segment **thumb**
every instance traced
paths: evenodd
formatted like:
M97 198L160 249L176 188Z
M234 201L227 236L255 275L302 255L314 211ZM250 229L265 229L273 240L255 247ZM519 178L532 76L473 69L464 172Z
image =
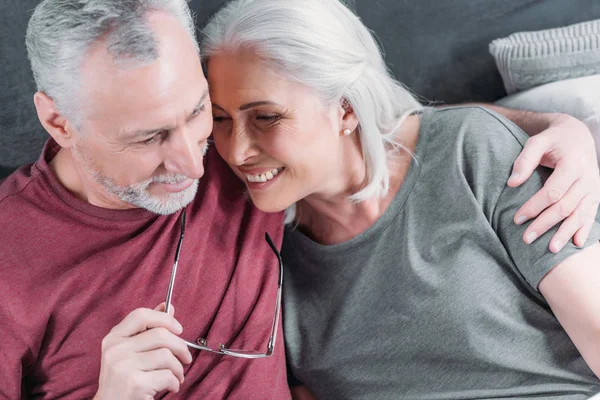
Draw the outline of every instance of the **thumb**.
M166 307L166 303L164 302L160 304L153 310L164 312ZM172 303L170 306L169 313L172 317L173 316L175 312L175 308Z

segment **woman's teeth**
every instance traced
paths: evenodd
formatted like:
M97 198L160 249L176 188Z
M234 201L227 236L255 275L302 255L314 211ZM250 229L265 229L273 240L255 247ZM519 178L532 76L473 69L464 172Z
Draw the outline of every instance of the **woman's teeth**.
M268 181L272 179L281 172L284 168L277 168L272 170L271 170L261 174L253 175L246 174L246 179L250 182L259 183L263 183Z

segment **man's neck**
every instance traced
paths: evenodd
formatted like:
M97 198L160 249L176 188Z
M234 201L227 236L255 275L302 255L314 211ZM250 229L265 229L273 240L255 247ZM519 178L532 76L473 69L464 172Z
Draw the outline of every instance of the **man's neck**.
M49 166L60 184L72 194L79 199L98 207L109 209L130 209L135 207L111 196L101 185L96 182L75 161L73 157L72 150L61 148L54 158L49 162Z

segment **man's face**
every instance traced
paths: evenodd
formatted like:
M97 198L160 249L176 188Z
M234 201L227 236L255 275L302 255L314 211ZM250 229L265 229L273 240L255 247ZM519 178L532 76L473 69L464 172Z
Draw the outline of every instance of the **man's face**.
M159 59L142 66L128 67L114 62L112 55L108 54L105 43L100 43L90 51L82 68L82 85L81 92L83 119L72 154L81 178L87 181L92 188L88 198L95 197L93 202L112 208L140 207L159 214L170 214L189 204L195 196L199 179L203 174L203 156L212 127L211 107L207 85L193 40L174 18L160 13L153 13L149 18L159 44Z

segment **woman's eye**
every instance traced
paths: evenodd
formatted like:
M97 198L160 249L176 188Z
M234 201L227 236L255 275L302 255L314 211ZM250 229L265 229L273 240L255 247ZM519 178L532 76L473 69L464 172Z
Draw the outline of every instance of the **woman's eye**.
M278 115L260 115L255 118L258 120L268 122L274 122L280 119L280 116Z

